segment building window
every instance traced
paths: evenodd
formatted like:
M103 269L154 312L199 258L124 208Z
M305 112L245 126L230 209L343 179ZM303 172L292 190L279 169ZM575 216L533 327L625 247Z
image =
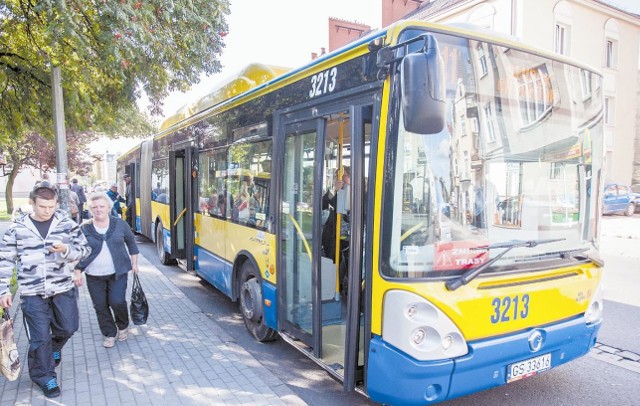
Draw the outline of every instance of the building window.
M467 135L466 117L467 116L463 114L460 116L460 120L461 136L463 137Z
M617 45L615 41L608 38L605 43L605 66L608 68L616 68L616 56L617 58L616 51Z
M580 78L582 94L583 100L590 98L592 94L592 73L586 70L580 69Z
M518 85L518 93L521 111L521 115L523 126L527 126L536 122L546 115L553 105L554 99L552 84L546 65L544 64L534 68L525 69L515 74Z
M496 140L494 124L493 117L492 108L490 102L484 106L483 111L487 129L487 138L488 142L495 142Z
M465 150L464 152L463 150L464 161L463 174L462 179L465 180L469 180L470 178L470 165L469 152Z
M565 55L569 55L570 33L570 28L564 24L556 23L555 28L555 38L554 51L560 54Z
M604 102L604 118L605 124L609 125L613 125L614 123L615 116L614 111L614 103L613 98L609 97L605 97Z
M485 76L488 72L488 70L486 56L481 44L479 44L477 48L478 57L479 63L481 70L481 77Z

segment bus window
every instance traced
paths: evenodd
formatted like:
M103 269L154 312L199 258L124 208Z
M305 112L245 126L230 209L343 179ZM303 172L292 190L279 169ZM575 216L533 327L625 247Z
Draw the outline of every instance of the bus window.
M201 175L199 189L200 203L199 208L201 213L208 216L225 217L224 192L224 184L227 164L226 161L227 155L225 150L212 150L201 152L199 156L199 167L204 169Z
M229 212L227 216L238 223L259 228L264 227L269 214L269 205L271 166L271 157L272 143L271 139L264 139L257 142L238 142L232 145L229 150L229 160L226 179L226 202L228 202Z
M168 159L160 159L152 161L152 183L153 187L151 192L152 200L161 203L169 204L169 180Z

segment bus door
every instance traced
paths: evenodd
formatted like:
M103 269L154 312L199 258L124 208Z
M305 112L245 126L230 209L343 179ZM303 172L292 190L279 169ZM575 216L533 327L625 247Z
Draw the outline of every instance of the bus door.
M315 357L320 357L319 335L320 325L317 311L318 291L312 287L318 286L318 266L311 259L318 258L320 250L318 226L319 217L314 215L318 209L314 203L317 199L316 186L318 175L316 170L318 146L324 130L324 120L316 119L289 125L285 127L283 184L282 189L280 246L281 260L285 274L280 273L283 282L279 287L282 313L281 324L289 335L301 341L312 349Z
M344 389L351 392L363 378L364 356L364 310L361 306L363 271L365 189L368 160L365 156L370 130L372 106L351 105L338 112L328 112L317 118L282 125L284 138L282 199L278 234L279 242L278 282L279 300L279 324L284 338L301 348L325 367L328 372L344 382ZM337 192L333 189L336 184L336 177L350 172L351 183Z
M177 259L179 265L189 271L194 271L194 231L193 192L197 176L196 161L193 148L190 143L176 146L170 151L169 162L169 171L176 176L170 176L170 214L171 256Z
M137 224L137 203L136 201L139 181L139 177L137 171L137 159L136 161L128 164L125 172L129 174L130 178L130 184L126 185L125 194L127 199L126 204L126 220L133 231L138 232L139 228Z

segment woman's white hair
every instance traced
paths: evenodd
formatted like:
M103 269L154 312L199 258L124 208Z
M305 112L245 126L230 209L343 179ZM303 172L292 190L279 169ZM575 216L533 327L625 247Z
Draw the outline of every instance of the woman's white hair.
M88 207L91 208L93 207L93 202L94 202L101 199L105 201L106 205L109 206L113 205L113 202L111 198L104 192L94 192L89 196L88 201Z

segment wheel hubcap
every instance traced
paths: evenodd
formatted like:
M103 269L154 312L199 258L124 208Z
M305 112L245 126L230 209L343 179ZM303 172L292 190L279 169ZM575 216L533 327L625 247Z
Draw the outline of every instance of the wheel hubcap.
M254 322L258 322L262 316L262 307L260 306L261 300L261 296L257 279L253 278L244 282L242 286L241 302L242 306L242 310L245 318Z

